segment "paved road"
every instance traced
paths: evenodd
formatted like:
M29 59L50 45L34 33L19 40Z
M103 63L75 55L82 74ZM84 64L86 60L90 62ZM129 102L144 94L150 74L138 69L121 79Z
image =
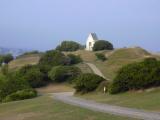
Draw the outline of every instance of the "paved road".
M89 109L95 111L97 111L111 114L123 116L134 118L146 120L160 120L160 113L154 112L144 111L136 109L134 109L123 107L116 106L105 104L94 102L95 101L86 100L79 98L73 96L73 92L65 92L63 93L53 93L54 100L55 99L61 101L65 103L81 107Z
M103 74L94 64L90 63L84 63L86 64L91 68L94 73L104 78L106 77L103 75Z

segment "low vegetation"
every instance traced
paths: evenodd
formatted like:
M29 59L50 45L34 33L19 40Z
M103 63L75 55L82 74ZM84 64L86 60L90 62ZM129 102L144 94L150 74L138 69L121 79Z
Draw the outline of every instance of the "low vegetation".
M55 82L61 83L62 82L69 81L67 82L72 82L77 76L81 74L81 70L77 67L71 66L55 66L57 67L53 67L49 73L50 74L48 74L51 80Z
M79 55L70 54L66 55L68 56L70 60L70 64L77 64L82 62L83 61Z
M33 96L29 96L30 92L33 91L31 87L27 81L22 78L24 77L20 77L22 76L17 72L11 72L13 73L8 73L5 75L4 76L1 72L0 77L0 102L4 102L14 100L18 100L16 99L20 100L25 98L27 99L32 97ZM27 90L25 89L30 89L30 91L25 91L25 95L24 93L23 95L24 92L20 92L20 91ZM37 94L35 93L33 97L36 96ZM28 95L27 97L26 94L28 94ZM21 93L20 95L19 92ZM18 97L18 93L19 95Z
M95 53L95 57L96 56L98 60L104 61L107 60L107 59L103 53Z
M82 74L79 76L74 80L75 84L75 88L77 93L85 93L93 91L97 88L102 81L103 81L105 80L101 77L97 75L90 73L84 73L86 74Z
M124 92L130 90L146 89L147 88L160 86L160 73L159 75L160 69L160 61L158 61L154 58L146 58L144 61L130 64L121 68L118 73L114 80L113 81L110 87L110 93L114 94L117 93Z
M7 102L21 100L33 98L37 96L37 92L35 90L31 89L23 89L25 90L20 90L9 95L5 97L5 100L4 98L3 102Z

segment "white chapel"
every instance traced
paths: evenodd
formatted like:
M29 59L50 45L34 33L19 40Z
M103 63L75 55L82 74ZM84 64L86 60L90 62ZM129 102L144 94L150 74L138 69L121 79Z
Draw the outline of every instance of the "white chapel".
M88 38L86 42L86 50L91 51L93 50L93 47L96 41L98 41L98 37L97 37L96 33L90 33Z

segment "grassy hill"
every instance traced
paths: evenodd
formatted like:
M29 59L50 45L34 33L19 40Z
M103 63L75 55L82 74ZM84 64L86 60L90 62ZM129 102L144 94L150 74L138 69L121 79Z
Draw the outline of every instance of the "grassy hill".
M106 77L106 78L113 79L115 77L116 73L122 66L133 62L140 61L147 57L155 57L159 58L159 56L156 56L151 54L145 50L141 48L137 47L135 48L125 48L117 49L113 51L106 51L108 50L103 51L99 51L98 53L104 53L105 55L108 59L107 61L103 62L96 59L95 53L97 53L97 52L93 52L87 51L82 50L74 52L65 52L65 54L69 54L71 53L76 55L80 55L84 61L85 62L90 62L96 65Z
M2 104L0 106L0 119L5 120L15 120L19 119L28 120L28 119L33 120L48 120L52 119L63 120L69 119L70 120L83 120L81 119L92 120L106 120L107 118L111 120L131 120L128 118L118 117L116 116L100 113L95 112L81 108L65 104L54 100L47 95L46 96L38 97L34 99L8 103ZM124 48L120 49L117 49L113 51L99 51L99 53L104 53L108 60L104 62L97 60L95 53L97 52L93 52L81 50L74 52L65 52L66 55L71 53L76 55L80 55L85 62L89 62L95 64L102 72L107 78L113 79L120 67L127 64L137 61L140 61L147 57L151 57L151 56L155 57L159 59L160 57L159 55L153 55L141 48ZM157 89L149 91L141 92L143 91L133 92L129 92L121 94L116 95L112 95L99 93L93 93L87 94L81 97L94 100L100 102L106 103L123 106L132 107L151 110L158 111L160 110L159 103L160 105L160 89ZM30 55L26 55L19 58L9 63L10 69L16 69L28 64L35 64L39 61L41 54L34 54ZM73 91L72 87L65 84L49 85L49 86L37 89L40 93L60 92L69 91ZM76 65L85 73L93 71L85 64L81 63Z
M108 60L104 62L97 60L96 56L94 54L98 52L94 52L89 51L81 50L73 52L64 52L64 54L69 54L71 53L76 55L80 55L84 62L89 62L95 64L101 71L106 77L107 78L112 79L115 77L116 73L119 69L120 68L124 65L134 62L143 60L144 58L154 56L152 57L160 58L160 56L151 54L145 50L141 48L137 47L135 48L125 48L117 49L113 51L107 50L103 51L99 51L98 53L104 53ZM9 68L13 69L22 67L23 66L29 64L34 64L38 63L38 62L40 58L41 54L33 54L29 55L26 55L19 58L9 63ZM92 72L92 71L87 65L83 64L78 64L77 66L84 72Z

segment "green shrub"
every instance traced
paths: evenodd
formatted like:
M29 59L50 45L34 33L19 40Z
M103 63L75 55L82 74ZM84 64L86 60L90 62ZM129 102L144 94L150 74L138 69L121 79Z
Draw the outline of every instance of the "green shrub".
M22 67L19 71L19 72L24 79L29 83L31 87L36 88L46 85L47 81L45 78L44 74L42 73L38 67L39 66L30 65L29 65Z
M37 92L35 90L31 89L23 89L25 90L20 90L9 95L5 97L5 100L4 98L3 102L7 102L20 100L29 99L37 96Z
M72 41L64 41L60 44L62 45L57 46L56 50L63 51L75 51L81 48L81 45L79 43Z
M70 54L66 55L68 56L70 60L70 64L77 64L81 62L82 62L82 60L80 56L78 55Z
M21 90L31 88L27 81L25 80L24 79L18 72L12 72L14 73L10 73L6 75L8 76L0 75L0 102L7 96L19 90Z
M64 65L69 64L69 60L64 54L59 51L53 50L49 50L51 51L47 51L41 58L39 62L39 66L42 72L43 70L43 73L48 73L48 71L50 71L52 67L60 65Z
M95 53L95 57L96 56L98 60L105 61L107 59L103 53Z
M97 75L89 73L84 73L86 74L82 74L75 79L75 86L76 92L85 93L92 91L94 91L99 85L103 80L104 82L104 78L101 77Z
M102 40L98 40L100 41L96 41L93 47L93 51L106 50L113 50L114 49L112 43L111 43L108 41Z
M71 81L77 76L81 73L81 71L78 67L68 66L56 66L55 68L54 66L48 74L51 80L55 82L58 82Z
M114 80L113 81L110 87L110 93L113 94L123 92L130 90L134 90L150 88L151 87L160 86L160 62L153 58L148 58L143 61L138 63L136 63L130 64L121 68L118 73Z

